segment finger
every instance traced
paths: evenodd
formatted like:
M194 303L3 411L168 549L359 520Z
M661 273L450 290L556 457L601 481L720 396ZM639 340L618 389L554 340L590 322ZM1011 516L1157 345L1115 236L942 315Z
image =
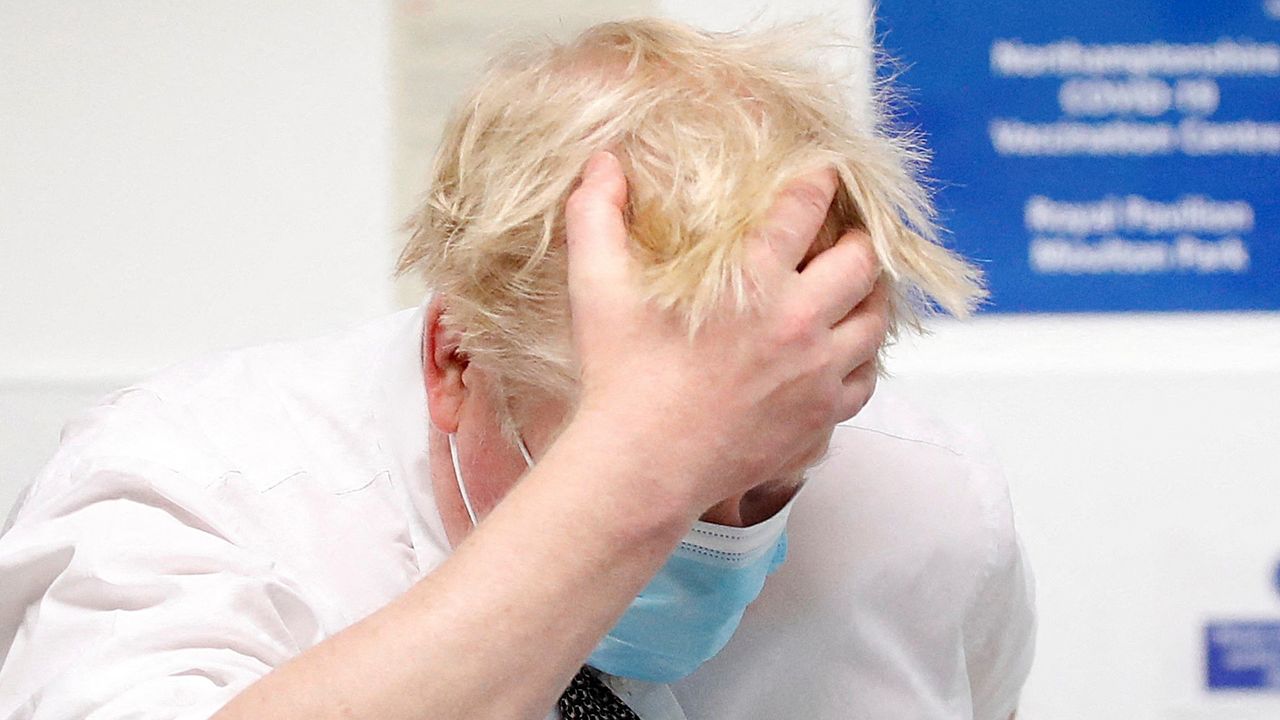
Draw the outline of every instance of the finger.
M827 167L801 176L787 183L772 203L761 227L754 236L757 242L767 245L786 268L794 269L803 261L825 219L834 196L837 184L837 177L833 168Z
M592 155L584 167L580 184L571 194L566 203L565 213L568 254L568 278L572 287L587 277L602 277L619 278L625 274L629 257L627 253L627 234L623 213L627 198L627 183L618 160L612 153L601 151Z
M875 390L879 375L877 363L873 360L865 363L845 377L838 407L838 417L837 422L842 422L851 418L858 414L869 401Z
M880 275L880 264L867 233L861 230L854 230L845 233L836 244L816 256L810 261L801 274L802 285L810 302L820 309L820 314L829 327L834 325L871 293Z
M838 357L845 358L839 370L846 375L867 362L875 359L887 336L890 324L890 288L887 281L881 280L864 300L833 328L832 340Z

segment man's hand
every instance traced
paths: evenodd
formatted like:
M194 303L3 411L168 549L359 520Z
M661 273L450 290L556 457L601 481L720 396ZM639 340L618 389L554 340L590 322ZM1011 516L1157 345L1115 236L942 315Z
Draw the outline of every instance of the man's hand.
M682 321L645 301L628 249L623 211L627 196L626 181L616 157L602 151L592 157L566 207L573 337L581 371L582 393L576 420L607 423L629 437L630 450L652 459L660 493L684 503L695 516L716 502L786 473L798 471L824 447L835 424L856 414L870 398L876 382L875 357L888 329L887 293L878 280L879 264L865 233L851 232L799 269L824 221L836 188L836 175L829 168L812 172L790 183L774 202L761 229L748 239L747 277L754 278L759 299L751 311L741 312L726 304L691 338Z

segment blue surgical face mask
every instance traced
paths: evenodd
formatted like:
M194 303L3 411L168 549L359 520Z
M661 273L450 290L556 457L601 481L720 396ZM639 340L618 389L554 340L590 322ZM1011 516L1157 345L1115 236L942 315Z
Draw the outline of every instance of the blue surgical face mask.
M768 520L743 529L698 521L647 586L638 595L612 630L604 637L587 660L590 665L609 674L651 682L670 683L685 677L719 652L733 635L748 604L757 598L767 577L784 562L787 550L786 525L794 499ZM462 478L455 437L449 435L449 447L460 492L473 525L478 521ZM522 439L518 445L529 467L534 463Z

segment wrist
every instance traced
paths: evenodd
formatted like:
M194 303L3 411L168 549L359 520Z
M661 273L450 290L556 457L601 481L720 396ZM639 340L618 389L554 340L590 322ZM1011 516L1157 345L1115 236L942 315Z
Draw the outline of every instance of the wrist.
M602 514L602 520L613 528L619 541L628 544L657 540L661 542L682 536L705 509L698 498L694 469L657 447L660 443L644 435L643 430L598 412L580 411L573 416L548 453L547 460L564 461L577 470L574 475L588 484L591 510Z

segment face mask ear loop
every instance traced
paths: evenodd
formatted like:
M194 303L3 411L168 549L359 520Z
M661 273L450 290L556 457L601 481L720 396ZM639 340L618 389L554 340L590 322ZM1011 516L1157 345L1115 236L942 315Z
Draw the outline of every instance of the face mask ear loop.
M458 488L468 515L474 528L478 523L477 516L475 512L470 498L465 485L460 467L459 454L457 447L456 437L454 433L448 434L448 441L452 463Z
M517 443L520 451L528 467L531 468L534 466L534 462L525 442L521 436L517 433Z
M525 461L528 468L532 469L535 463L520 432L517 429L514 433L516 439L516 443ZM506 418L511 422L514 428L515 423L510 404L510 398L504 398L504 410L506 414Z

